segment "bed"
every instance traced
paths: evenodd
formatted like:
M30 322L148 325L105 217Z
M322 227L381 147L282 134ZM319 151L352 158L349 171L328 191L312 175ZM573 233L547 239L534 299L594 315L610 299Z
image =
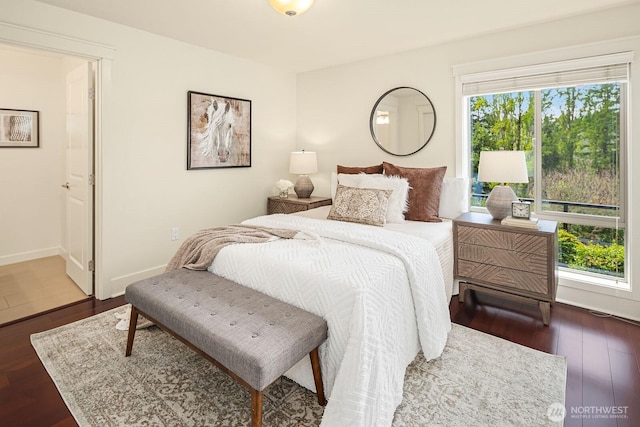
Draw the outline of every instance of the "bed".
M388 223L381 227L327 219L332 207L326 206L293 215L280 214L256 217L242 223L253 226L301 230L306 232L308 239L276 239L266 243L228 245L220 251L211 265L209 271L324 317L329 327L329 338L319 349L326 394L330 398L322 420L322 426L391 426L395 409L401 403L405 370L420 350L428 360L439 357L445 345L451 327L448 305L453 290L451 221L434 223L406 221L399 223ZM310 390L315 391L310 363L304 359L285 375Z
M435 223L430 222L408 221L401 223L388 223L384 225L385 229L396 231L402 233L420 237L426 239L432 243L435 249L439 259L444 280L447 301L450 301L451 297L458 293L458 284L453 278L453 251L452 224L451 220L447 218L443 218L443 222ZM296 215L319 219L326 219L330 210L331 206L324 206L317 208L292 214Z

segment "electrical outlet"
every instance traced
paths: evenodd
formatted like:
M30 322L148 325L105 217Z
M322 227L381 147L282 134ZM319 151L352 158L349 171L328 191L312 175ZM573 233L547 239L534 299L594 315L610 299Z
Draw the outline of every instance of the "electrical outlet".
M179 239L179 228L177 227L173 227L171 230L171 240L174 241Z

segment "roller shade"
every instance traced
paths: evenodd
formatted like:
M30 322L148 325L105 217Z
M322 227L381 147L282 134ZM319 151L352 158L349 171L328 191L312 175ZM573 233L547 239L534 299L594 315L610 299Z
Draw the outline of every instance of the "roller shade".
M462 84L462 95L469 96L503 93L593 84L598 84L616 82L628 82L629 65L633 59L633 52L623 53L544 64L480 73L469 74L460 76Z

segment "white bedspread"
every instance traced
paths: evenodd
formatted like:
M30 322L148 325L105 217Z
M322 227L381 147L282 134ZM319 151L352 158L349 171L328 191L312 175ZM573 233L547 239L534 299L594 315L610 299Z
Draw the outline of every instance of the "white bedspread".
M395 408L401 402L405 369L421 347L428 360L441 355L451 326L443 278L438 258L432 244L424 239L376 227L290 215L272 215L251 219L244 223L268 227L307 230L320 235L322 239L314 241L298 241L282 239L260 244L233 244L221 250L209 270L326 318L329 328L329 338L320 348L322 374L329 401L322 420L322 426L391 426ZM305 387L315 390L309 364L306 358L286 374Z

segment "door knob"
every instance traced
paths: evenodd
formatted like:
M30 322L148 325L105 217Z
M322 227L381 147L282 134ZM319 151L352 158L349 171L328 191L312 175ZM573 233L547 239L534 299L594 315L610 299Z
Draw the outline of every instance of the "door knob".
M61 187L68 189L70 189L70 186L68 182L65 182L67 183L61 185Z

